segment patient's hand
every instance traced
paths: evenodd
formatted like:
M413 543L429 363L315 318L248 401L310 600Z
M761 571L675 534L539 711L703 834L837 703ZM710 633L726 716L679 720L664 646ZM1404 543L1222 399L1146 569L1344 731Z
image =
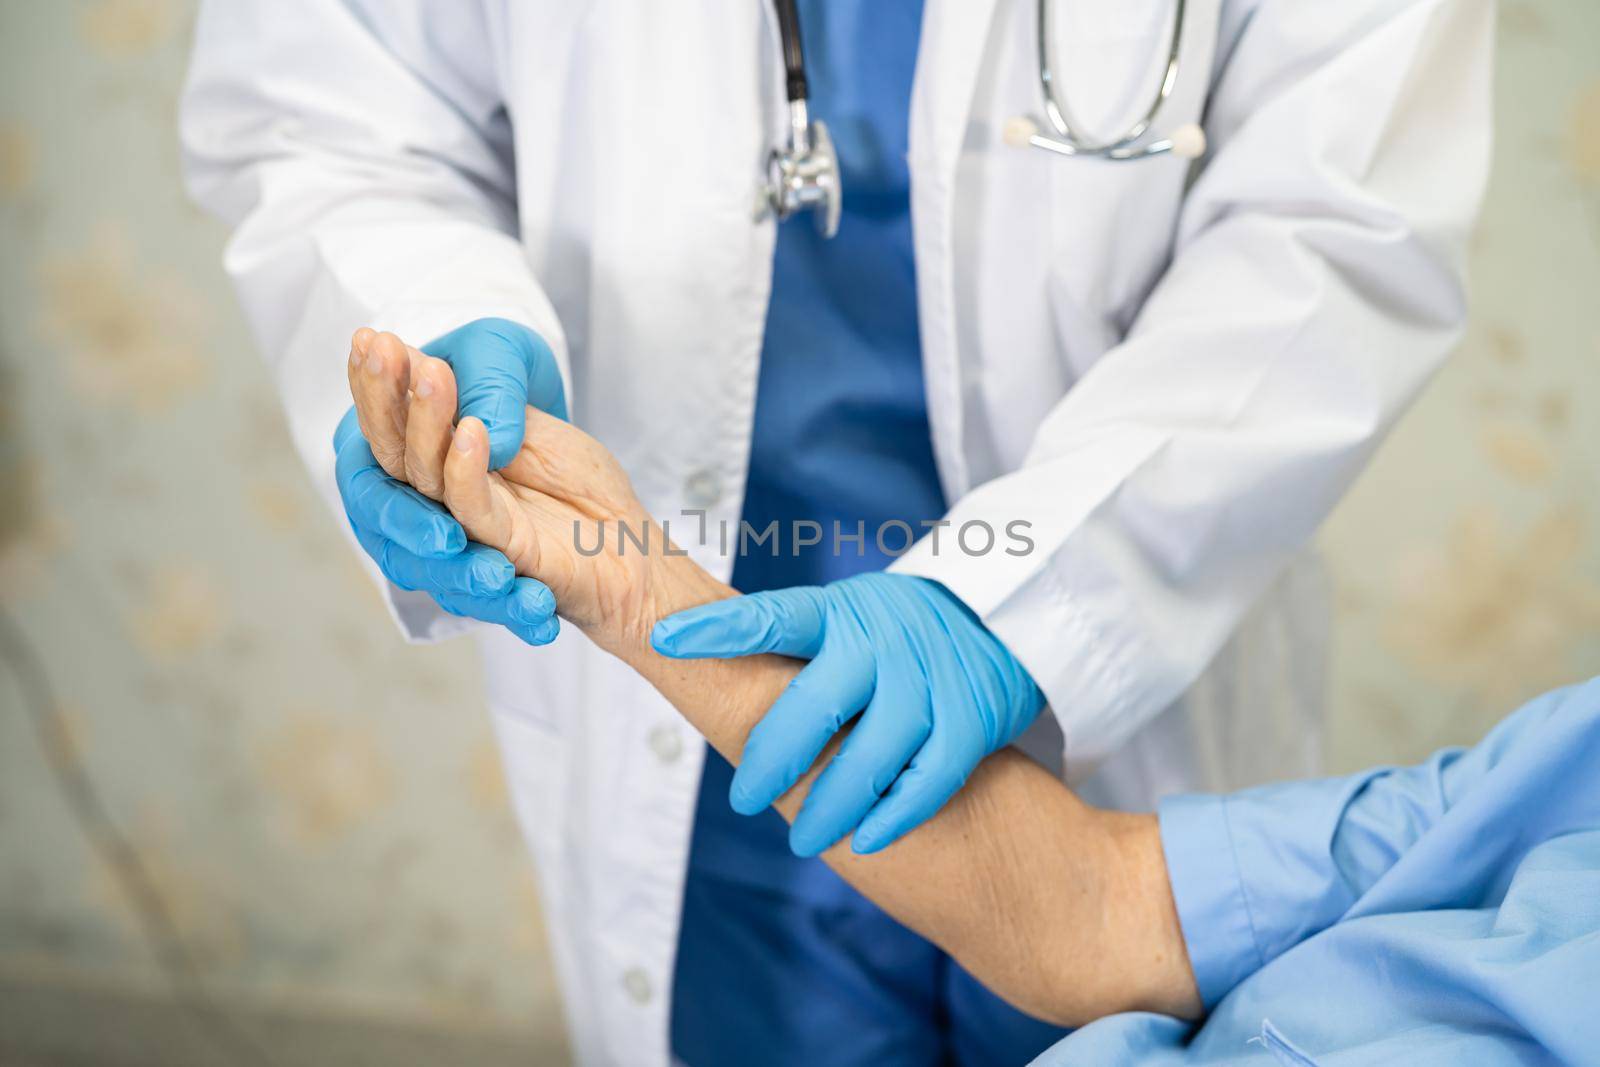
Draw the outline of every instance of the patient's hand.
M985 759L963 790L938 814L881 853L860 857L839 843L823 859L874 902L954 955L969 972L1028 1012L1073 1027L1113 1011L1152 1010L1193 1018L1201 1008L1166 876L1159 830L1154 817L1096 812L1075 799L1051 774L1010 748ZM738 764L751 729L798 673L797 662L770 654L737 659L675 660L651 652L648 631L666 613L735 594L681 554L668 556L662 528L651 523L620 466L602 445L573 426L530 408L522 450L505 468L490 473L485 427L472 417L454 427L456 385L449 365L407 347L393 336L363 329L353 339L350 378L363 433L386 472L447 505L472 538L504 552L520 574L549 584L561 614L640 673L725 757ZM792 821L820 771L838 749L837 739L775 807ZM647 553L617 539L618 521L650 539ZM605 548L592 552L604 522Z
M572 425L529 406L524 441L515 459L499 470L490 472L487 434L481 421L470 417L453 426L457 403L454 377L449 364L406 346L396 336L363 329L353 337L349 380L364 434L374 441L370 426L398 429L405 453L377 457L389 473L446 505L473 540L503 551L520 575L541 579L554 593L561 616L576 624L605 648L642 647L650 627L669 605L656 603L665 580L661 563L668 544L663 529L652 521L634 493L626 473L602 444ZM621 541L621 526L638 540ZM378 356L376 372L369 357Z

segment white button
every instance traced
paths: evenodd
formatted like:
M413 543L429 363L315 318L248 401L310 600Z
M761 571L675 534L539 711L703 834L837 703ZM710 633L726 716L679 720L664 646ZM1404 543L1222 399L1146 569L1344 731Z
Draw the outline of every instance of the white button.
M652 751L662 763L672 764L682 755L683 743L679 729L670 725L662 724L651 730L648 737L648 744Z
M649 1002L653 992L652 985L648 976L643 969L634 966L623 973L622 980L622 987L632 1000L641 1005Z
M708 508L714 506L722 497L721 479L715 471L708 468L703 468L692 473L686 480L684 489L686 500L692 508Z

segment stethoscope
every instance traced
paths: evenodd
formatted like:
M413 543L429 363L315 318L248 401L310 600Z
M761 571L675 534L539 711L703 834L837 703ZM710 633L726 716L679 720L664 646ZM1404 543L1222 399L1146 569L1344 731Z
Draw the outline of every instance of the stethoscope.
M1187 0L1174 0L1174 18L1171 42L1162 80L1147 110L1121 136L1097 143L1088 142L1073 129L1075 121L1054 76L1049 44L1051 39L1049 21L1050 0L1037 0L1037 63L1045 116L1054 137L1040 132L1039 123L1030 116L1017 116L1007 122L1003 132L1004 141L1014 146L1035 146L1061 155L1095 158L1115 162L1143 160L1166 154L1187 160L1203 156L1207 144L1203 130L1193 123L1177 127L1167 138L1139 144L1172 94L1178 78Z
M774 0L781 42L789 116L787 142L769 153L767 199L779 222L805 210L815 210L818 230L824 238L833 238L838 228L842 203L842 186L836 152L825 122L810 118L807 103L808 89L798 13L795 0Z
M1141 143L1172 94L1178 78L1187 0L1174 0L1173 31L1165 71L1155 96L1141 117L1116 138L1090 143L1074 129L1075 121L1058 84L1050 55L1050 0L1037 0L1037 61L1044 113L1051 133L1044 133L1036 119L1022 114L1005 123L1003 138L1009 145L1037 147L1064 156L1123 162L1166 156L1192 160L1203 155L1207 144L1203 130L1193 123L1175 128L1167 138ZM842 187L837 156L825 123L810 117L807 104L808 87L796 0L774 0L784 63L789 122L786 143L770 151L766 202L780 222L806 209L815 211L818 230L827 239L837 233L842 203Z

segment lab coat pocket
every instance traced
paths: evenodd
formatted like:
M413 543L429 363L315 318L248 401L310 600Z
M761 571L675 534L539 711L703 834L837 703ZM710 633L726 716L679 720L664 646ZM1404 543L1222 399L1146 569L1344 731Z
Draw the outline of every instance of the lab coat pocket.
M504 777L516 819L547 882L557 854L560 829L565 821L568 764L565 741L519 715L498 707L491 707L491 719L501 756ZM547 902L555 891L554 885L546 884L543 889Z
M495 713L515 718L526 726L553 736L561 736L571 708L582 693L583 655L588 643L582 635L565 628L551 645L531 648L501 626L482 627L476 634L482 660L487 701Z
M1168 155L1135 162L1110 162L1092 159L1060 158L1047 160L1053 165L1049 185L1052 225L1048 292L1059 340L1076 377L1080 377L1111 347L1122 341L1172 257L1188 165Z
M1095 143L1117 139L1144 116L1160 92L1172 44L1174 0L1121 0L1113 5L1054 3L1049 24L1049 59L1056 102L1084 141Z
M567 786L570 709L582 691L583 657L589 643L580 633L564 631L551 646L530 647L501 627L485 627L477 634L483 663L486 695L502 756L505 776L519 823L541 863L548 862L554 847L556 828L562 823Z
M1080 157L1056 159L1051 180L1053 243L1052 296L1077 308L1071 317L1098 326L1087 332L1118 339L1128 330L1171 258L1180 210L1193 163L1169 153L1122 162ZM1171 52L1174 0L1133 0L1114 14L1082 19L1079 40L1066 31L1056 34L1056 98L1081 137L1090 144L1119 139L1143 121L1159 97ZM1181 127L1201 124L1215 57L1217 0L1190 0L1186 6L1177 79L1138 145L1164 140ZM1075 351L1071 358L1079 373L1100 354Z

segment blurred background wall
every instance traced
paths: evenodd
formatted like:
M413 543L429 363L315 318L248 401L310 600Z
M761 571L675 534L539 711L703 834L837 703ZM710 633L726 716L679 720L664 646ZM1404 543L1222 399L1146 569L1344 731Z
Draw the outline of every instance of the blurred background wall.
M224 232L185 202L178 181L174 119L192 12L188 0L0 0L0 811L0 1057L138 1062L252 1062L253 1047L272 1046L271 1062L559 1062L560 1028L533 883L508 810L469 645L404 648L292 455L276 403L218 267ZM1600 104L1600 5L1591 0L1510 0L1501 6L1496 174L1473 252L1473 325L1458 354L1330 523L1323 538L1338 589L1332 759L1336 769L1419 756L1440 744L1471 740L1513 704L1545 688L1600 671Z

